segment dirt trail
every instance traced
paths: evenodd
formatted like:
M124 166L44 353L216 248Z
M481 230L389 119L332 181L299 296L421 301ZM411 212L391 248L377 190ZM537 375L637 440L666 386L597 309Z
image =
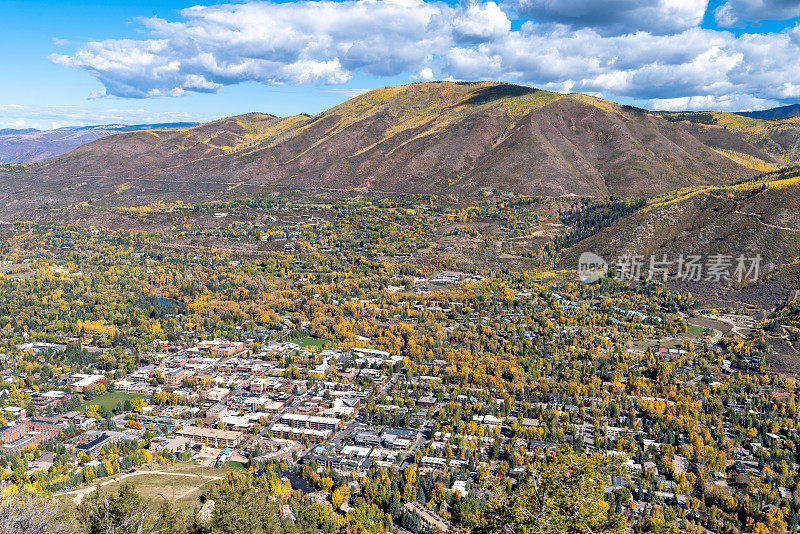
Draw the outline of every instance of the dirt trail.
M117 477L108 478L99 484L102 487L124 479L141 475L155 475L153 474L201 478L211 480L222 480L222 477L209 475L202 475L196 474L154 470L156 471L138 471L131 473L127 473ZM84 497L95 490L98 485L91 485L67 492L67 495L75 495L73 501L76 505L81 503ZM180 498L195 490L195 487L191 490L178 498Z
M737 214L754 218L761 224L764 226L776 229L788 231L797 233L796 232L800 231L799 229L786 227L764 222L761 218L761 215L756 213L750 213L739 211L738 209L733 212Z

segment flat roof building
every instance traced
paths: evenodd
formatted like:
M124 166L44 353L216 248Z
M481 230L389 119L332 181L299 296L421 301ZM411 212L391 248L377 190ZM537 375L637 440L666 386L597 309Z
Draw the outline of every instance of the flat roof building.
M20 437L11 442L0 445L0 454L5 455L14 455L22 452L27 449L36 447L40 443L42 442L42 436L37 432L31 432Z
M315 416L291 413L281 416L280 422L294 428L304 428L318 430L328 430L335 431L341 422L338 418Z
M271 430L274 436L279 438L290 439L299 441L306 440L313 442L319 442L328 440L332 434L332 430L320 430L316 429L292 427L288 425L280 423L277 423L272 426Z
M216 448L223 447L236 447L241 441L243 436L242 432L191 426L186 426L177 431L176 435L188 438Z

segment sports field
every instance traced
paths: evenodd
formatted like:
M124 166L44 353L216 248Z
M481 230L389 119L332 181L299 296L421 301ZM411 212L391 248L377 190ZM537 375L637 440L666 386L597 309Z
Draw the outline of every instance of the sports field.
M311 337L305 337L297 339L293 341L302 347L302 348L306 349L310 347L322 347L327 341L327 340Z

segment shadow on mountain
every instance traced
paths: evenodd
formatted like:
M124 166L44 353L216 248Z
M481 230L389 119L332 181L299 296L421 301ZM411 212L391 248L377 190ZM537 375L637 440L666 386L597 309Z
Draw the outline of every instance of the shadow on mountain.
M457 104L457 106L468 105L479 105L504 98L517 97L539 92L539 89L510 84L503 84L494 86L480 88L471 92L468 97Z

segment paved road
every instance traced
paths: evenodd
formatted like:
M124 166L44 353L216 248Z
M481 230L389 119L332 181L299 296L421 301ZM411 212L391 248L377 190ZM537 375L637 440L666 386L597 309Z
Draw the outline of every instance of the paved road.
M711 325L706 322L695 320L693 323L693 318L687 319L688 324L702 328L706 328L713 331L714 333L709 342L709 346L716 345L722 338L725 333Z
M167 471L146 471L142 470L124 474L118 477L109 478L98 484L102 487L124 479L141 475L149 475L156 474L176 476L191 477L213 480L222 480L222 477L209 475L201 475L189 473L182 473ZM67 492L67 495L75 495L73 502L77 505L81 503L84 497L95 490L98 485L91 485Z
M716 344L721 340L723 336L723 332L719 330L712 328L714 335L711 339L710 342L711 346Z

